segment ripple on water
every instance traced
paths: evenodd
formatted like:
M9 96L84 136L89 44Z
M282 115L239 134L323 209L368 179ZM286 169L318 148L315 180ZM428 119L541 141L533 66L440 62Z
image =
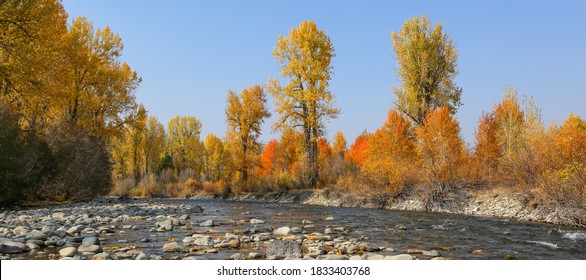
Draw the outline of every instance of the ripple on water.
M531 243L541 245L547 247L551 249L556 249L561 248L556 244L544 241L527 241L527 243Z
M573 241L586 241L586 233L582 232L567 232L563 234L562 238L567 239L569 239Z

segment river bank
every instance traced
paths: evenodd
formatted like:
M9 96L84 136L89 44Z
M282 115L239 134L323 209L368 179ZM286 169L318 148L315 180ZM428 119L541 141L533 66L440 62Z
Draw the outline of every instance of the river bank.
M426 208L424 195L419 191L414 191L397 198L391 198L383 196L367 195L358 195L354 193L335 190L306 190L264 194L253 193L224 196L208 194L200 194L190 197L191 199L206 200L284 203L295 203L309 205L316 205L332 207L349 207L375 209L423 211L469 215L484 217L506 218L522 221L549 223L559 225L576 227L586 227L586 209L571 209L571 211L584 214L584 218L576 220L565 216L563 212L570 212L566 209L561 209L538 201L532 200L529 196L500 189L486 189L482 190L460 189L442 202Z

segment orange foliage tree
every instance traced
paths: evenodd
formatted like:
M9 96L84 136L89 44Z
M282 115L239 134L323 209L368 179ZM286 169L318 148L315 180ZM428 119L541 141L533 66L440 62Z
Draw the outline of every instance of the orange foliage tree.
M436 185L438 191L442 191L454 186L459 178L458 173L458 165L464 157L464 147L462 139L460 137L460 128L458 122L450 113L448 107L441 107L432 111L426 116L424 125L417 128L416 132L418 137L417 150L423 171L428 175L428 180Z
M553 201L562 204L571 204L586 209L586 121L582 120L578 115L571 114L559 128L554 127L550 129L549 148L544 157L548 159L548 164L542 175L540 186ZM580 221L574 221L578 224L586 225L586 219L583 215Z
M365 131L355 139L354 143L350 146L349 150L345 154L345 159L351 162L357 166L361 166L365 160L366 156L366 151L368 147L371 135Z
M365 159L361 167L361 172L373 186L391 193L396 193L404 186L413 180L412 172L413 168L412 163L415 157L415 148L414 137L410 120L398 113L396 109L391 109L388 113L387 119L382 128L378 129L371 137L366 148L365 155Z
M277 153L277 148L278 142L276 139L272 139L265 147L263 153L261 157L261 168L260 172L262 176L269 177L275 175L275 164Z
M497 141L497 135L498 129L494 114L483 114L480 120L475 134L476 144L474 158L477 164L476 168L479 176L486 178L497 172L497 170L500 151Z

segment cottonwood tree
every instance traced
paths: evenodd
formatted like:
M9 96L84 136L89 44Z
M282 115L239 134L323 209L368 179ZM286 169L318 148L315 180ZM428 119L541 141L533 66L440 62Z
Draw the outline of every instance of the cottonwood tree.
M288 83L282 86L277 79L270 79L269 84L269 90L275 99L276 110L280 116L275 125L275 129L300 129L305 137L304 147L309 170L309 186L315 186L319 179L318 156L318 148L317 141L324 134L326 122L330 119L337 117L340 111L334 104L334 97L328 88L332 72L331 59L335 56L334 49L329 37L323 30L319 30L314 21L303 21L298 28L293 28L286 37L280 36L274 49L273 54L281 65L281 75L287 79Z
M266 106L266 95L260 85L255 85L243 90L239 95L232 91L229 91L227 98L226 119L228 128L227 137L234 149L233 154L235 161L236 167L245 186L248 184L248 180L250 173L258 163L258 157L261 151L261 146L258 138L261 134L261 126L266 118L270 117L271 115Z
M198 119L192 116L176 116L170 120L168 124L169 142L168 146L173 162L175 168L180 172L188 168L193 170L196 175L201 173L202 167L204 147L200 140L202 124Z
M145 159L144 160L144 168L145 174L152 173L156 171L164 152L165 147L165 143L166 137L164 127L154 116L149 116L146 122L146 126L144 130L143 137L143 148L142 148Z
M444 105L453 115L461 104L460 100L462 89L453 82L457 73L456 69L457 63L457 52L450 37L444 33L441 23L432 27L430 21L424 16L407 19L399 33L392 32L393 48L397 58L398 68L398 75L401 81L401 87L393 87L393 92L397 95L396 108L409 117L418 125L422 125L428 112Z

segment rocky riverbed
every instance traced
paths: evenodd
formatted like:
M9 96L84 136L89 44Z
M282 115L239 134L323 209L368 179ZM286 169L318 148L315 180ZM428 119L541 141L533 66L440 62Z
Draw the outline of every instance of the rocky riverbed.
M532 258L527 254L506 248L502 250L481 244L468 246L446 242L431 245L420 237L424 233L418 227L426 228L432 234L451 236L445 229L454 225L449 219L436 225L431 224L437 218L425 216L416 220L408 216L421 214L408 214L404 224L395 221L391 224L385 221L387 214L397 215L391 211L332 208L330 212L327 207L306 209L302 205L230 202L207 202L188 200L153 200L147 199L123 201L103 198L92 202L14 211L6 211L0 214L0 259L92 259L96 260L203 259L314 259L337 260L399 260L467 258L494 258L503 259ZM573 240L563 240L576 248L571 248L575 255L545 255L545 258L586 258L585 233L578 231L561 231L553 235L574 234ZM546 240L523 240L520 244L529 247L537 247L537 254L556 252L560 245ZM508 243L516 242L504 228L502 234ZM371 213L355 214L361 211L380 211ZM381 216L374 220L361 217Z

